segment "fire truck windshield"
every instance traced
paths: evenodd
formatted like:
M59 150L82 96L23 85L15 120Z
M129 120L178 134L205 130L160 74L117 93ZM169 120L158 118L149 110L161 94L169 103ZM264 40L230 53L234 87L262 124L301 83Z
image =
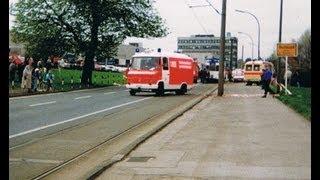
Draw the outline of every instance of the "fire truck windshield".
M159 67L160 58L158 57L134 57L132 63L131 68L137 70L155 70L158 65Z

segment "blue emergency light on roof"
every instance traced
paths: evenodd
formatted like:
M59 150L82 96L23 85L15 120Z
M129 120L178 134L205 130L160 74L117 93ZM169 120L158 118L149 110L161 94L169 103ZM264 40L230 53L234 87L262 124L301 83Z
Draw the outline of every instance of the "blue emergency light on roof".
M161 52L161 48L158 48L158 52Z

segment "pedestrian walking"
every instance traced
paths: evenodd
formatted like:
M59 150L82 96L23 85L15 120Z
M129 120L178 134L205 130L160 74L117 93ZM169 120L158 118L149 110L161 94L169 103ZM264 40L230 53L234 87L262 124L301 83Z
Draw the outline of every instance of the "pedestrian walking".
M37 90L39 83L40 75L39 70L40 72L38 65L37 67L33 69L32 74L32 82L33 80L32 86L33 84L32 88L33 92L37 92L38 88Z
M10 58L9 61L10 61L9 68L9 82L11 87L14 87L14 83L16 76L17 67L13 60L13 59Z
M28 90L28 94L29 93L31 92L32 76L32 72L33 68L32 66L33 62L33 58L31 57L25 62L29 63L25 66L25 69L23 71L21 87Z
M262 98L266 98L268 93L269 91L270 93L270 88L269 86L271 81L272 75L272 73L269 66L266 66L266 69L263 75L264 85L264 96L263 94Z
M261 85L261 89L264 90L265 86L265 82L263 77L265 72L265 69L262 69L261 79L260 83Z
M200 77L201 83L205 83L206 73L206 69L201 69L200 73Z
M40 61L42 60L38 61L37 66L39 70L38 73L38 79L39 77L38 82L38 91L43 91L44 89L44 82L46 69L43 65L42 61Z
M46 64L46 69L49 70L52 68L52 61L50 57L48 57Z
M54 76L52 72L52 70L48 70L48 73L46 74L45 81L47 87L47 91L52 91L53 90L53 86Z

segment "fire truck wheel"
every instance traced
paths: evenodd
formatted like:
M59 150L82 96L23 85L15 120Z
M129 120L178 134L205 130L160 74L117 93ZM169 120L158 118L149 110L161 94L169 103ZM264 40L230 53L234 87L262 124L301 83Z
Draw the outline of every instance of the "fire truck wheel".
M184 95L187 91L187 85L183 84L180 89L175 91L177 95Z
M130 95L135 96L136 92L136 91L131 89L129 92L130 92Z
M181 91L182 95L186 93L187 91L187 85L185 84L183 84L181 88Z
M164 87L163 83L160 82L158 86L158 88L156 92L156 95L159 96L163 96L164 94Z

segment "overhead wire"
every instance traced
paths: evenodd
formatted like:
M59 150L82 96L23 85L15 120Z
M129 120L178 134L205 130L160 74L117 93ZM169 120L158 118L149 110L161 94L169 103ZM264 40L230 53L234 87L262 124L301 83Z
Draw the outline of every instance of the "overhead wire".
M208 32L200 21L200 20L196 14L193 8L191 8L193 14L196 20L201 27L203 31L207 34L208 34ZM188 0L184 0L185 4L189 7L190 7L187 1Z

